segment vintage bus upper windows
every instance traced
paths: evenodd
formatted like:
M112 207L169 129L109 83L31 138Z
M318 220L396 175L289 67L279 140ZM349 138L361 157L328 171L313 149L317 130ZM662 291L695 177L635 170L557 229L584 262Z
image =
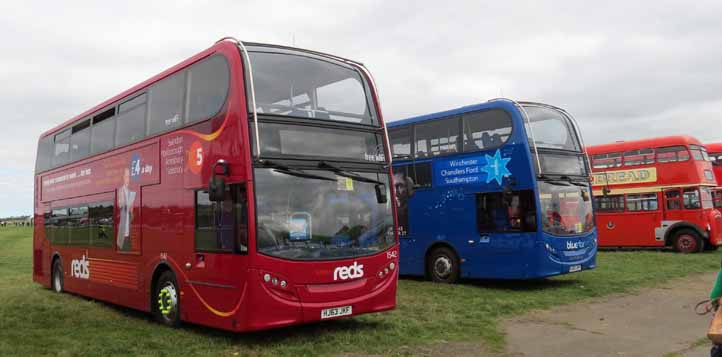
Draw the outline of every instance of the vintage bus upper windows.
M284 53L256 52L252 51L248 54L251 61L255 91L256 109L258 113L316 119L323 119L371 125L379 125L370 108L369 99L364 81L358 71L342 64L300 55Z

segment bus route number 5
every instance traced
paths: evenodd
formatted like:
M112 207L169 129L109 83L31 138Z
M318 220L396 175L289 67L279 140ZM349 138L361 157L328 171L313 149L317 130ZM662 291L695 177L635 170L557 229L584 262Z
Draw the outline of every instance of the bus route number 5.
M202 146L199 141L192 142L192 144L188 152L188 161L187 159L188 166L191 172L195 174L200 174L200 173L204 158L204 151Z

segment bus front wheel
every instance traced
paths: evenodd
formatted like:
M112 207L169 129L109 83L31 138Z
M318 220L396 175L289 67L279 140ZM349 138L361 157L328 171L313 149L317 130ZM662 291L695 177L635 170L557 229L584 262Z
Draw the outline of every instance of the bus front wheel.
M685 254L691 253L698 252L704 249L703 243L701 239L697 233L689 229L682 229L675 233L674 240L674 249L678 252Z
M427 271L432 281L440 283L455 283L459 278L460 273L459 260L456 254L449 247L438 247L440 248L435 248L429 256L427 263Z
M52 290L58 293L62 293L64 289L64 281L62 265L59 258L54 260L52 269L51 284Z
M157 321L170 327L176 327L180 325L180 291L174 274L170 271L164 271L158 279L153 296L153 312Z

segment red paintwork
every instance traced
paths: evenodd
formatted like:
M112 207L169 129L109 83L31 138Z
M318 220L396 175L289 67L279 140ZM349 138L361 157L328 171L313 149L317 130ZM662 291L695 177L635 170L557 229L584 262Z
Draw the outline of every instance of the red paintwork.
M694 161L690 152L690 159L684 162L660 163L600 169L592 168L592 173L651 168L656 168L657 181L648 183L635 183L612 185L608 186L611 195L623 193L656 193L659 209L654 211L626 212L596 212L596 222L599 229L599 246L663 246L672 244L669 235L657 234L654 229L663 227L663 221L680 221L685 224L691 224L709 236L708 242L714 245L722 245L722 215L714 209L690 209L668 210L663 191L704 186L711 188L717 185L714 178L710 179L704 172L712 170L711 162ZM588 147L587 152L590 158L598 154L681 145L689 148L689 145L702 145L697 139L689 136L672 136L631 141L618 142ZM603 182L595 184L593 179L594 196L602 196Z
M713 165L713 169L714 173L718 186L714 191L715 199L715 205L721 212L722 210L722 164L720 165ZM705 144L708 153L713 153L717 154L722 153L722 143L711 143L709 144Z
M50 287L51 261L56 254L61 257L67 291L143 311L150 311L150 292L154 274L158 267L167 266L175 273L180 288L181 318L185 321L235 331L259 330L320 320L320 309L353 304L353 315L393 309L396 305L397 271L380 278L377 273L392 262L398 267L398 245L373 256L333 261L294 262L257 254L255 240L255 209L250 140L242 62L236 43L221 41L185 61L42 134L50 135L76 120L83 119L152 84L212 54L223 54L229 62L231 79L229 99L217 117L175 131L154 136L124 147L37 175L35 179L34 281ZM142 165L153 166L150 173L145 172L129 185L138 192L133 209L131 232L134 237L131 252L119 252L114 248L52 246L45 236L43 212L54 207L90 202L116 200L115 233L118 228L117 188L123 180L122 169L127 166L133 154L140 154ZM196 253L194 249L194 190L207 186L212 163L222 158L231 165L228 183L246 183L248 195L248 255ZM364 265L364 278L334 284L333 271L336 267L353 265L355 261ZM86 280L71 277L71 260L83 257L90 261L90 278ZM265 272L289 282L287 289L277 288L261 279ZM202 147L205 156L199 171L188 163L197 147ZM373 81L368 78L376 108L380 108ZM58 184L51 180L62 176L67 178ZM383 126L383 119L379 109L378 117ZM386 158L392 157L386 146ZM392 204L395 224L396 207ZM391 184L391 197L396 197Z

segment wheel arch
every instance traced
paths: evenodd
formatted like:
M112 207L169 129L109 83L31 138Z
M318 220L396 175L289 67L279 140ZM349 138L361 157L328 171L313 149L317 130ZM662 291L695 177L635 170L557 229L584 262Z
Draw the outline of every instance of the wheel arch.
M154 304L153 305L154 296L153 296L158 280L163 273L167 271L172 272L175 276L177 281L178 277L177 273L166 261L161 261L156 264L151 275L150 284L148 292L148 310L152 312Z
M675 237L676 233L683 229L690 229L697 233L702 240L708 239L707 236L702 229L695 224L687 221L684 221L675 223L668 228L665 237L665 246L672 246L674 243L673 238Z
M432 242L426 249L424 256L424 271L425 275L429 275L428 268L428 260L430 256L435 249L443 247L448 248L454 253L459 260L459 276L463 275L462 274L461 265L462 259L458 251L451 242L444 240L440 240Z

